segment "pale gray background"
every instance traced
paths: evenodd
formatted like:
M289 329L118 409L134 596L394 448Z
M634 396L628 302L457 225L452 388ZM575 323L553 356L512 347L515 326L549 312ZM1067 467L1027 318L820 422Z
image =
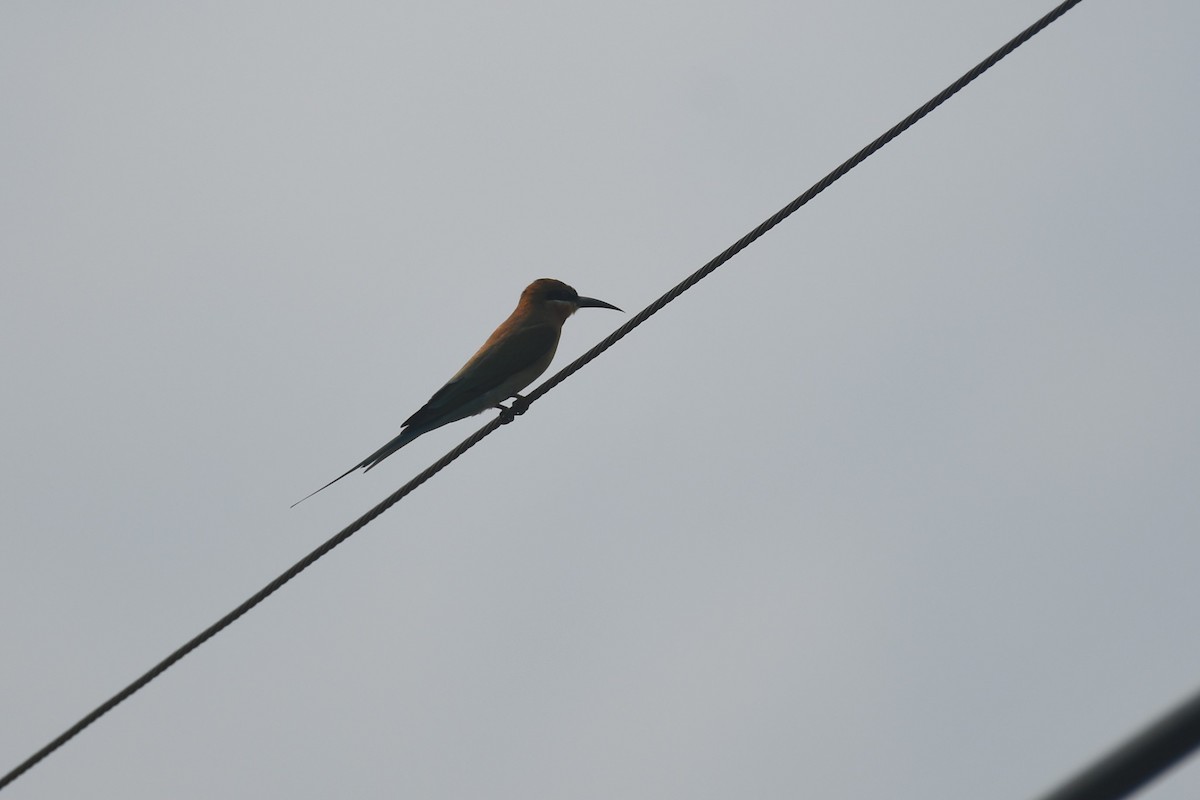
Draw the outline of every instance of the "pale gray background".
M1036 795L1200 686L1200 301L1197 3L1088 1L604 357L11 787L15 798L864 798L1008 800ZM433 432L365 477L356 475L293 511L287 505L372 451L473 352L533 278L550 275L635 312L1053 6L1049 0L597 3L7 3L0 6L0 247L3 347L0 599L0 768L6 771L484 423L483 417ZM628 316L587 310L568 323L557 366L583 351ZM1200 767L1188 763L1146 795L1158 800L1200 796Z

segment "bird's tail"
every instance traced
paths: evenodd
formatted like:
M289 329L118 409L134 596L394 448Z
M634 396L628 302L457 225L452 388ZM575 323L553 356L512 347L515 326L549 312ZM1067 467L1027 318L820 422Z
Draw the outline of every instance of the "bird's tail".
M356 470L364 466L365 462L361 462L321 487L292 504L289 508L294 508L301 503L332 485Z
M289 508L293 508L311 497L327 488L353 472L361 468L368 471L411 441L428 429L409 427L404 429L401 433L378 450L328 483L300 499Z
M359 466L364 467L364 472L369 471L374 467L429 429L409 426L403 429L401 433L363 461Z

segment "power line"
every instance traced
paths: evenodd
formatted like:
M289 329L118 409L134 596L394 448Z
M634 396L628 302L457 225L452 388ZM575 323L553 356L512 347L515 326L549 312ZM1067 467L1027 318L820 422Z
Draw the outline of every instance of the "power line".
M1042 796L1041 800L1119 800L1131 795L1172 767L1200 746L1200 693L1197 693L1048 794Z
M826 189L856 166L876 152L1080 2L1082 0L1066 0L1016 36L922 106L858 152L810 188L676 286L648 306L595 346L540 385L525 398L530 405L611 347L618 341ZM0 779L2 789L181 659L238 619L319 559L383 513L502 425L513 420L512 412L504 412L413 479L305 557L248 599L186 643Z

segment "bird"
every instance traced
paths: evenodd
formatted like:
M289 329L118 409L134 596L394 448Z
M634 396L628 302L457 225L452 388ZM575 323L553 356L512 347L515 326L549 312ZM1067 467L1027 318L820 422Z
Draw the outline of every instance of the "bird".
M554 356L564 322L579 308L603 308L621 311L618 307L602 300L581 296L574 288L556 279L542 278L532 282L523 290L516 308L457 373L401 425L401 433L341 475L293 504L292 508L359 469L368 471L418 437L442 426L496 407L504 414L522 413L527 405L519 392L539 377L549 366ZM500 403L509 398L515 398L511 410Z

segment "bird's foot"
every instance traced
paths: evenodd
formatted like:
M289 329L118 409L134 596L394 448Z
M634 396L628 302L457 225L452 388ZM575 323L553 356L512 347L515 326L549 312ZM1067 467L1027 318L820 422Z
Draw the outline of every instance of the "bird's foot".
M515 395L512 404L507 407L497 403L496 408L500 410L499 421L503 424L511 423L516 417L523 414L528 410L529 404L525 398L519 395Z

